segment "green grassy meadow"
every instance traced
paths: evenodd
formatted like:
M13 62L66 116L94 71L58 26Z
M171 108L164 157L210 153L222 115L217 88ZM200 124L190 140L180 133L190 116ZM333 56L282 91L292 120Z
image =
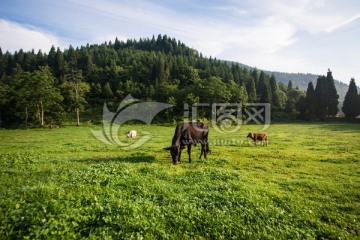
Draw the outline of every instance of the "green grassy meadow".
M183 151L181 164L173 166L169 151L162 150L170 145L175 126L143 125L130 125L122 126L119 133L121 141L130 142L138 139L125 139L125 133L130 130L144 131L151 132L152 139L137 149L125 150L117 146L105 145L93 136L90 129L100 130L101 126L64 127L52 129L0 130L0 239L192 239L360 239L360 144L359 140L360 124L335 123L309 123L273 124L265 131L269 136L269 147L256 147L246 136L249 131L260 131L261 125L243 125L237 133L220 133L210 128L209 138L211 153L206 160L199 160L200 146L193 147L191 165L187 161L187 152Z

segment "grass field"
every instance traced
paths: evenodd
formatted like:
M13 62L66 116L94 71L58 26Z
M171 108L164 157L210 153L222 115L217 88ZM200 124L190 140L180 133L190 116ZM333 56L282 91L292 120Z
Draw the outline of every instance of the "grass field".
M170 145L175 126L131 125L122 127L120 139L126 142L137 140L124 138L126 131L133 129L151 132L152 139L137 149L125 150L117 146L109 146L102 143L93 136L90 129L100 130L102 126L67 127L54 129L0 130L0 239L77 239L81 238L98 239L320 239L360 239L360 144L359 140L360 124L330 123L297 123L293 124L272 124L266 131L269 136L269 147L256 147L245 138L248 132L261 129L256 125L243 126L237 133L220 133L210 128L209 140L212 152L206 160L198 160L200 147L193 147L193 163L187 163L187 153L183 152L181 165L173 165L169 152L162 149Z

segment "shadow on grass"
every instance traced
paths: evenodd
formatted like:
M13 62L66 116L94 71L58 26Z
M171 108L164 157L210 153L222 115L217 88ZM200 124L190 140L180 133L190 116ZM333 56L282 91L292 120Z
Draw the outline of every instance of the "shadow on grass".
M120 156L122 155L115 157L103 157L99 156L93 157L88 159L74 160L74 162L91 163L95 163L112 162L118 162L137 163L150 163L154 161L156 157L142 153L135 153L129 156Z

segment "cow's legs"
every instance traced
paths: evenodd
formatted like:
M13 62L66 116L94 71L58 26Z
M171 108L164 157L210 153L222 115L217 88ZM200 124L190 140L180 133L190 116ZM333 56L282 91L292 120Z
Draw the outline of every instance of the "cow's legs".
M191 159L191 144L189 144L188 147L188 154L189 158L189 162L190 164L192 160Z
M204 147L204 156L205 160L207 157L207 152L209 151L209 147L207 141Z
M203 154L204 154L204 158L206 159L207 157L207 153L209 150L209 148L208 143L203 144L201 145L201 149L200 160Z

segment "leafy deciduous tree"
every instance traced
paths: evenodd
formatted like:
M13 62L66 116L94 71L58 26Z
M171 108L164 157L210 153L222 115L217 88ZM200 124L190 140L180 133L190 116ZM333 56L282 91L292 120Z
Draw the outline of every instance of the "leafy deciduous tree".
M85 95L90 91L90 87L88 83L84 82L84 79L81 70L75 70L71 69L69 73L65 75L65 81L62 85L62 87L66 92L67 97L70 102L70 103L75 109L77 117L77 126L81 125L80 124L80 111L84 106L85 102L86 104Z

